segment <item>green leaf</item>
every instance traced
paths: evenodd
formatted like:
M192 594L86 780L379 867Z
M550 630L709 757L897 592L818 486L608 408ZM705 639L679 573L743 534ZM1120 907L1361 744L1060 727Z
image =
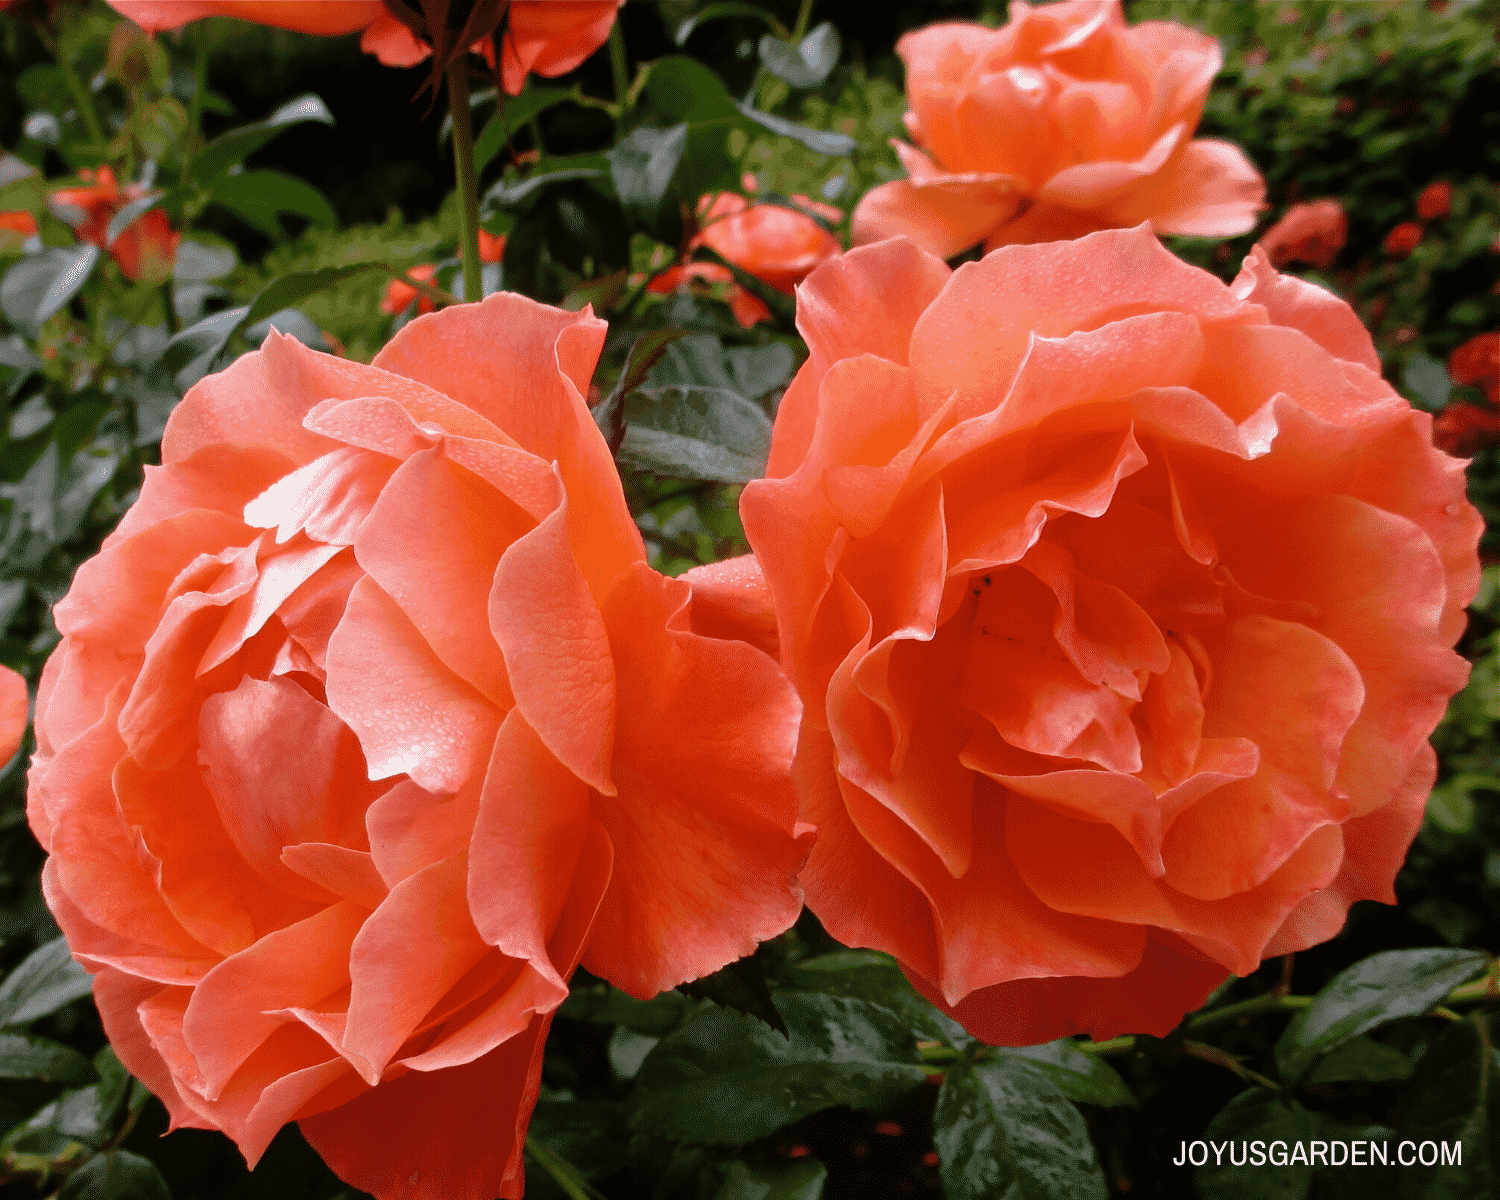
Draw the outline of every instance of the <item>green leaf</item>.
M1286 1027L1274 1050L1283 1079L1293 1084L1322 1056L1349 1039L1389 1021L1419 1015L1441 1001L1448 991L1480 974L1489 960L1481 953L1445 949L1410 949L1377 953L1344 970L1319 992L1310 1006L1300 1011Z
M760 58L766 69L795 88L808 89L821 86L837 64L841 50L841 39L835 26L830 22L823 22L796 44L766 34L759 42Z
M826 1167L816 1159L807 1158L787 1163L749 1165L744 1159L733 1162L713 1200L821 1200L827 1175Z
M155 1165L147 1159L125 1150L113 1150L105 1154L97 1155L71 1174L58 1195L58 1200L171 1200L169 1189Z
M207 242L193 238L184 238L179 244L174 265L174 279L180 282L204 282L219 279L231 273L239 261L234 248L226 243Z
M661 329L647 332L639 336L632 345L618 380L607 397L591 410L592 416L610 448L612 454L617 452L624 435L623 408L625 397L641 385L676 340L684 338L684 331L677 329Z
M1313 1174L1307 1159L1307 1143L1317 1135L1318 1119L1302 1107L1265 1088L1251 1088L1237 1095L1213 1118L1200 1140L1168 1148L1168 1160L1175 1166L1193 1165L1194 1180L1200 1200L1301 1200L1308 1192Z
M319 228L334 228L337 224L337 216L330 203L318 189L296 177L275 170L256 170L223 177L213 188L211 200L229 209L257 228L278 239L283 235L275 214L284 212L304 217Z
M367 262L287 273L272 281L256 296L237 327L249 326L295 305L313 295L348 279L374 269L383 269L383 263Z
M1401 1138L1415 1144L1406 1153L1418 1161L1403 1163L1403 1194L1428 1200L1461 1200L1494 1194L1496 1165L1492 1148L1500 1136L1500 1061L1481 1022L1485 1019L1477 1015L1467 1021L1452 1024L1426 1049L1390 1118ZM1423 1164L1418 1156L1423 1143L1437 1143L1428 1153L1434 1161Z
M307 93L278 108L269 118L229 130L214 139L192 160L192 173L199 183L208 186L255 150L285 129L297 124L312 121L332 126L335 122L325 103L315 94Z
M80 1083L90 1079L94 1073L87 1058L72 1048L34 1035L13 1033L0 1033L0 1078L23 1079L37 1079L45 1082Z
M857 148L857 142L853 138L841 133L815 130L769 113L762 112L745 103L737 103L736 107L744 117L777 135L791 138L816 153L832 156L847 156Z
M504 97L501 105L486 124L474 144L475 169L476 175L482 172L489 162L506 144L508 136L544 111L562 102L573 98L573 92L561 89L529 88L517 97Z
M1448 402L1453 385L1443 364L1428 354L1418 351L1407 357L1402 369L1402 385L1407 397L1420 407L1430 412L1440 412Z
M54 1012L66 1004L91 992L93 980L71 956L65 938L59 937L35 950L13 970L0 987L0 1026L23 1024Z
M753 955L728 964L711 975L680 985L678 990L695 999L710 1000L724 1007L735 1009L758 1019L785 1036L790 1036L788 1029L772 998L760 964Z
M1074 1040L1064 1038L1046 1044L994 1051L996 1057L1018 1059L1043 1074L1072 1101L1112 1107L1137 1105L1136 1098L1116 1071L1103 1059L1082 1049Z
M655 229L662 206L687 149L689 128L685 121L664 129L642 127L635 130L608 152L610 176L622 205L644 225Z
M1307 1078L1309 1084L1344 1082L1389 1082L1407 1078L1413 1070L1412 1061L1399 1050L1363 1036L1351 1039L1320 1059Z
M639 469L677 478L743 483L762 476L769 451L771 423L762 410L733 391L708 387L639 388L625 403L626 432L620 448L619 459Z
M81 243L70 249L51 248L18 260L9 270L0 284L0 309L14 324L35 335L46 320L64 307L82 287L95 267L100 253L98 247L88 243Z
M166 198L166 193L159 191L148 191L121 209L112 216L107 227L105 241L107 246L113 246L118 237L132 224L147 212L156 207Z
M779 35L785 35L786 29L774 16L758 5L737 0L722 0L705 6L702 10L681 22L675 32L674 39L679 48L685 46L694 31L703 24L720 19L739 17L759 20Z
M482 204L487 209L491 207L526 209L540 200L548 188L571 181L603 179L608 173L609 160L604 155L580 155L549 160L548 169L518 181L503 179L492 185L482 198Z
M631 1102L630 1127L657 1137L695 1144L739 1145L754 1141L808 1115L836 1105L873 1109L893 1104L926 1079L911 1034L886 1010L860 1000L796 993L780 995L777 1005L790 1031L789 1040L742 1012L709 1006L659 1044L642 1065Z
M641 1034L660 1038L678 1028L695 1008L694 1003L678 991L668 991L646 1001L639 1000L600 981L586 988L572 991L558 1011L559 1016L597 1024L622 1026Z
M645 1058L661 1039L640 1033L622 1026L615 1028L610 1037L607 1048L607 1055L612 1071L620 1080L633 1080Z
M986 1200L1002 1196L1009 1200L1101 1200L1106 1194L1105 1183L1082 1115L1055 1085L1030 1066L1014 1059L1003 1058L977 1064L964 1060L946 1073L934 1116L934 1144L940 1157L940 1175L946 1200Z
M613 1101L543 1101L538 1103L533 1113L529 1130L530 1136L572 1167L582 1177L589 1180L606 1178L626 1166L628 1140L621 1103Z
M891 956L874 950L843 950L798 962L787 971L785 988L858 999L878 1005L897 1016L905 1026L924 1039L937 1040L959 1048L973 1044L975 1040L955 1021L939 1010L917 992Z
M642 91L642 106L663 118L664 125L681 122L696 123L733 120L735 114L735 103L719 76L702 63L686 56L669 56L652 64Z

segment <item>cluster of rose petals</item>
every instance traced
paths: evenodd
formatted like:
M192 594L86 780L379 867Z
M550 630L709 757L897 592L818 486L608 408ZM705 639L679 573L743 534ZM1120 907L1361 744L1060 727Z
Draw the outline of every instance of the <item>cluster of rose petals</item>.
M54 610L62 641L45 666L37 701L28 817L48 852L43 891L76 957L96 975L93 994L119 1058L166 1103L175 1125L225 1130L252 1163L289 1119L346 1181L384 1200L484 1200L521 1194L523 1133L537 1093L544 1033L577 963L642 998L714 970L789 926L801 907L796 874L807 852L789 772L800 706L774 661L750 645L701 633L689 584L652 572L585 396L606 324L504 293L410 322L368 366L316 353L280 335L194 387L173 414L139 500Z
M1392 881L1419 823L1436 766L1427 738L1468 669L1452 650L1478 579L1479 514L1465 501L1462 463L1433 449L1429 415L1415 411L1382 380L1370 338L1344 302L1251 256L1231 286L1172 257L1144 226L1065 242L1004 248L954 271L904 238L854 250L818 269L799 290L799 325L811 353L780 403L767 477L745 487L740 512L764 580L739 559L716 602L725 614L774 608L782 660L805 701L795 773L805 819L820 830L803 879L809 905L838 940L893 953L917 985L990 1043L1029 1044L1073 1033L1167 1032L1226 976L1331 937L1356 899L1393 900ZM711 567L694 573L696 589L713 587Z
M210 16L231 16L279 28L321 35L338 35L362 31L361 48L389 67L411 67L427 59L433 51L378 0L108 0L111 6L149 32L177 29L188 22ZM504 90L515 96L521 91L528 72L554 77L575 69L605 42L623 0L510 0L501 59ZM473 48L488 55L488 43Z
M136 183L121 188L111 168L103 165L96 172L86 168L79 172L87 187L58 189L51 194L50 203L61 218L73 225L79 239L108 250L127 279L161 282L171 275L181 234L172 228L164 211L154 208L143 214L126 227L112 243L107 242L109 223L116 213L145 194L145 188Z
M836 237L806 213L778 204L754 204L733 192L701 197L698 206L699 231L691 241L691 247L706 246L726 260L787 295L818 265L841 252L842 246ZM834 224L844 217L838 208L795 194L794 203Z
M987 251L1003 245L1063 239L1149 220L1158 233L1225 237L1250 230L1264 197L1264 183L1241 149L1224 141L1192 138L1222 58L1215 40L1175 23L1149 22L1127 27L1118 0L1072 0L1036 6L1012 0L1010 22L997 30L969 23L941 23L903 36L896 44L907 70L907 129L916 146L893 142L910 178L871 189L855 210L852 228L856 245L904 234L930 252L946 259L981 241Z
M1348 232L1348 218L1341 204L1334 199L1323 199L1313 202L1295 204L1257 240L1273 266L1278 267L1294 262L1302 262L1320 268L1328 267L1346 243Z

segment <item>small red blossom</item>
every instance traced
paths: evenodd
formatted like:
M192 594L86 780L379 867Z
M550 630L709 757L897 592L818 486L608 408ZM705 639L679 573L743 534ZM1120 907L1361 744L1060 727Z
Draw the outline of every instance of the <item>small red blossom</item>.
M78 173L87 186L61 189L52 193L51 200L59 215L74 227L79 239L108 250L126 277L133 281L161 282L170 277L181 235L172 228L164 211L157 207L143 214L123 230L112 244L107 244L108 226L115 214L145 194L146 188L136 183L121 188L111 168L104 166L95 171L84 169Z
M1382 242L1382 246L1386 253L1394 257L1406 257L1421 243L1424 231L1422 226L1415 222L1404 222L1391 229Z
M1348 230L1348 218L1339 202L1332 199L1323 199L1309 203L1294 204L1261 238L1260 242L1274 266L1280 267L1290 262L1303 262L1319 268L1328 268L1346 242Z
M419 293L416 288L400 280L392 280L388 284L380 306L382 312L394 315L405 311L415 299L418 303L417 312L421 315L433 312L436 307L432 299ZM423 264L411 268L406 272L410 277L422 282L430 282L437 268L431 264Z
M1438 181L1428 185L1419 194L1416 204L1416 209L1419 217L1424 220L1434 220L1447 216L1451 209L1452 185L1446 181Z
M1457 384L1480 387L1492 403L1500 404L1500 330L1478 335L1454 350L1448 360L1447 367L1450 378Z
M646 290L652 294L667 295L683 287L690 287L695 281L707 285L726 285L725 299L738 323L746 329L761 321L771 320L772 313L762 300L736 282L732 272L721 264L702 262L690 262L669 267L651 280Z
M1450 403L1435 420L1433 426L1433 443L1437 448L1457 457L1471 457L1483 447L1500 443L1500 414L1466 402Z

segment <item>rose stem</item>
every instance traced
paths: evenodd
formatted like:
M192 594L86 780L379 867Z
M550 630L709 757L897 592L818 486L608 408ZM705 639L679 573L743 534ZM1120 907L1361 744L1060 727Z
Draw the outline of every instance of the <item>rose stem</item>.
M460 243L464 282L463 297L466 302L476 302L482 299L482 288L478 241L479 218L478 213L477 182L474 161L467 55L462 54L455 57L446 69L452 122L452 137L459 204Z

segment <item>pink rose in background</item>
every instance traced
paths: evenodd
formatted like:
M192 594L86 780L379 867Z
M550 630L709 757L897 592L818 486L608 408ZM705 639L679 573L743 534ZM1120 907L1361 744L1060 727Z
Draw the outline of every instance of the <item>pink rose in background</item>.
M1346 243L1348 231L1348 218L1341 204L1334 199L1324 199L1313 202L1293 204L1280 219L1261 236L1259 242L1273 265L1279 267L1292 262L1303 262L1319 268L1328 267Z
M876 187L862 199L852 219L856 245L902 234L944 259L982 241L986 250L1007 244L1049 241L1149 220L1158 233L1224 237L1247 232L1263 204L1264 182L1240 148L1224 141L1192 138L1222 57L1215 40L1176 23L1149 22L1127 27L1118 0L1072 0L1037 6L1013 0L1009 24L996 30L968 23L940 23L903 36L896 46L907 67L908 130L914 144L894 143L910 178Z

